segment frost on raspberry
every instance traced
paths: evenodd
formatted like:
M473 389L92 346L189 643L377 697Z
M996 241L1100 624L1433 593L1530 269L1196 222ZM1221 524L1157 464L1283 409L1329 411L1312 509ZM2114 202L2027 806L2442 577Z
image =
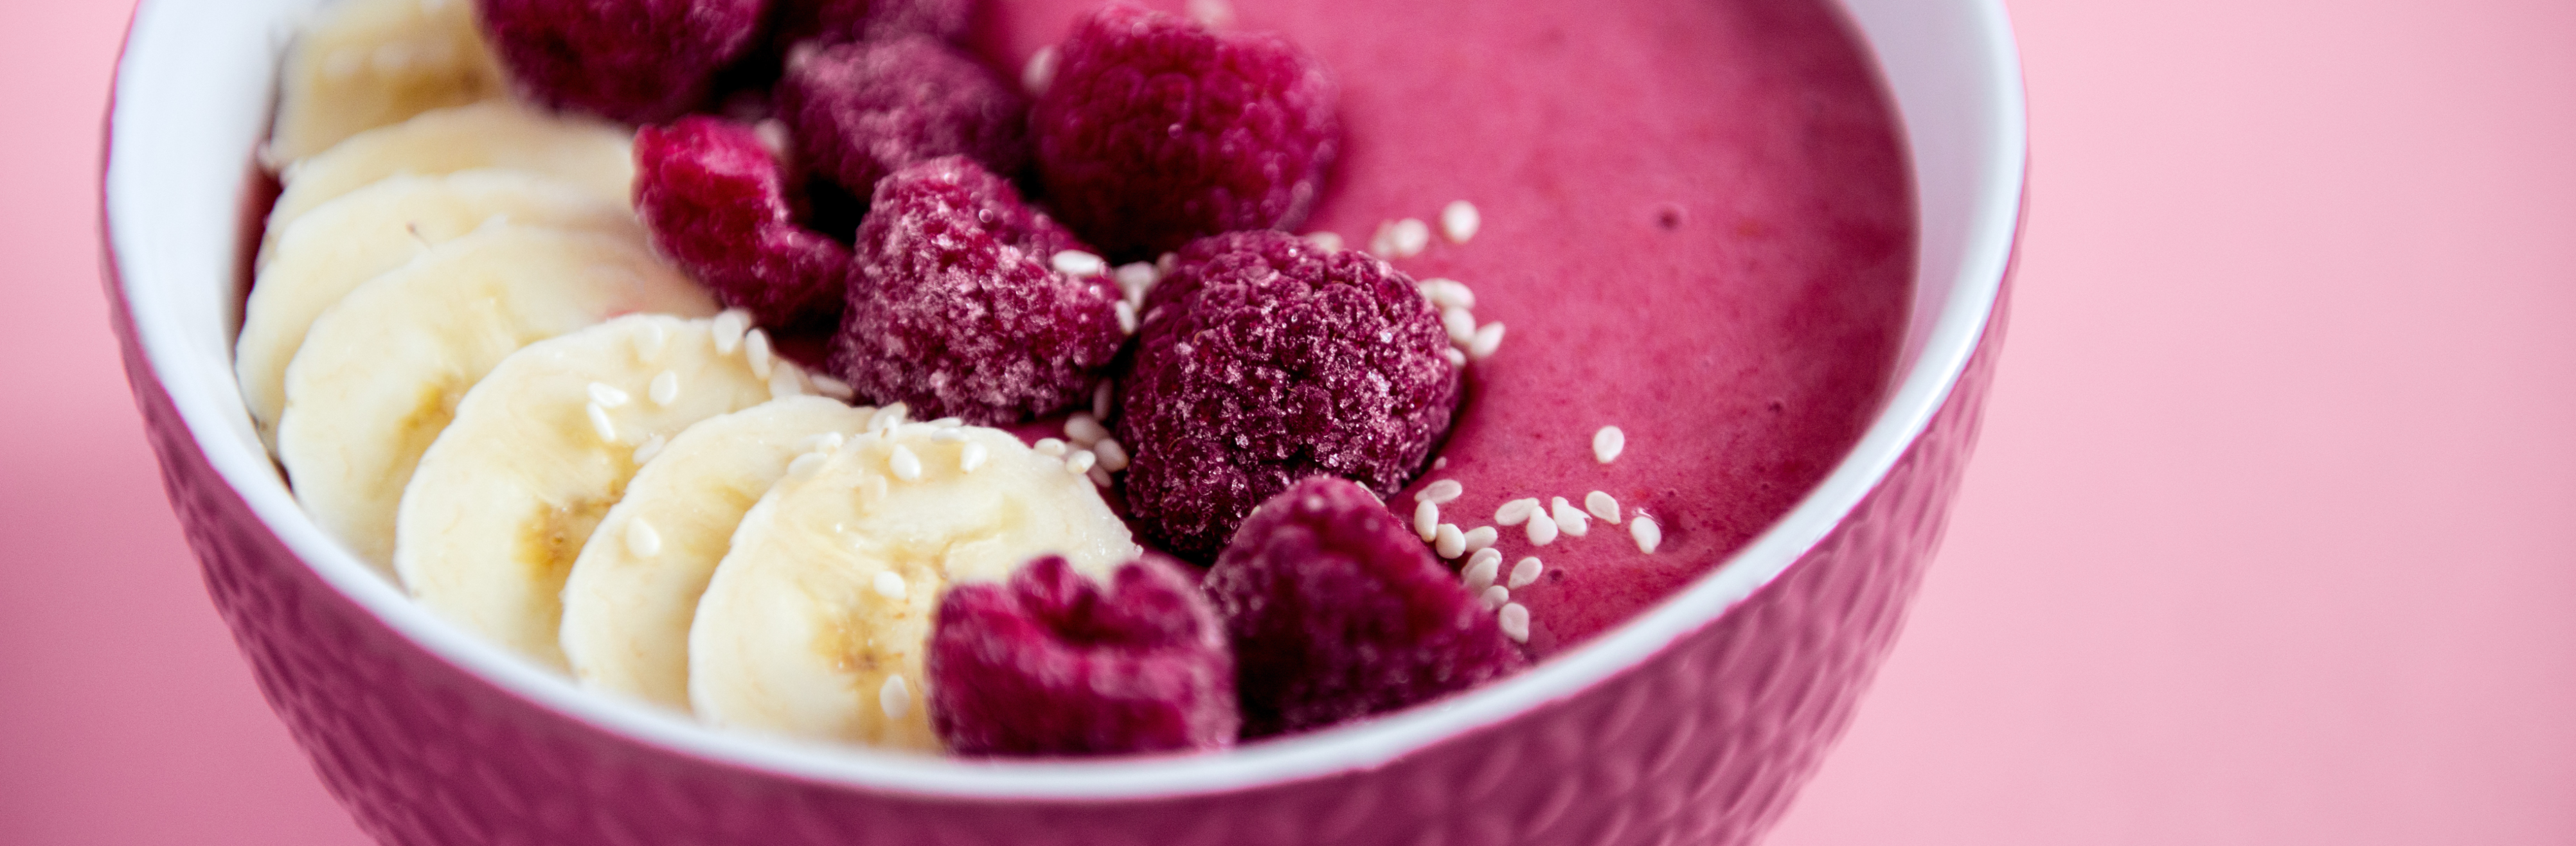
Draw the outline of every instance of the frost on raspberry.
M1098 269L1076 259L1091 250L1055 221L1027 206L1009 183L965 158L951 156L914 165L881 179L859 231L844 320L833 345L833 368L862 395L877 403L906 402L922 417L958 416L976 424L999 425L1050 413L1088 399L1091 385L1124 343L1117 287Z
M1238 662L1239 688L1247 738L1305 731L1417 704L1515 672L1527 665L1524 655L1506 640L1493 612L1483 608L1451 571L1434 560L1417 536L1368 490L1341 479L1317 478L1301 481L1271 499L1249 518L1209 572L1203 586L1225 620Z
M1150 555L1116 569L1104 588L1080 576L1060 557L1046 556L1019 570L1006 585L968 584L950 590L936 614L927 654L928 714L934 730L953 753L971 756L1065 756L1214 749L1233 745L1241 722L1236 700L1233 658L1214 610L1178 566Z
M1051 205L1076 231L1119 258L1149 257L1201 236L1246 229L1291 229L1304 221L1321 193L1342 141L1335 86L1320 64L1277 35L1215 32L1179 16L1114 5L1086 17L1062 45L1058 69L1034 110L1032 125L1041 177Z
M968 56L931 38L915 36L886 42L848 44L802 52L792 59L776 91L780 116L791 127L802 165L863 196L888 172L946 155L966 155L997 174L1015 174L1027 160L1026 103L1008 84Z
M636 136L637 179L634 200L658 250L707 287L727 306L749 309L763 326L828 325L839 314L850 261L849 248L795 222L781 166L753 129L714 118L692 115L666 127L645 127Z
M870 41L886 41L916 34L954 43L963 41L972 26L976 6L973 0L778 0L773 42L783 46L810 41L825 45Z
M717 76L757 47L771 0L477 0L479 20L520 94L534 102L638 125L664 122L708 104Z
M1179 252L1172 272L1148 294L1131 370L1121 383L1118 438L1133 455L1123 489L1140 529L1178 556L1202 562L1212 559L1253 507L1302 478L1320 475L1351 479L1383 495L1393 495L1417 473L1449 428L1461 393L1461 372L1441 355L1450 346L1445 331L1410 277L1366 253L1325 249L1286 233L1252 230L1201 239Z

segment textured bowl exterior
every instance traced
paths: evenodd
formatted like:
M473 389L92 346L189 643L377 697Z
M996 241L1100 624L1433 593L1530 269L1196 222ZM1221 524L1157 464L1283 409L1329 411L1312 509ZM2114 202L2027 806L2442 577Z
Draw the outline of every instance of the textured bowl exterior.
M1900 625L1923 568L1936 547L1977 429L2001 341L2006 297L2000 296L1966 368L1931 423L1863 502L1820 543L1744 602L1644 661L1576 694L1418 749L1383 766L1221 792L1118 801L1004 800L897 794L767 773L649 745L538 706L426 651L335 590L289 550L212 468L146 360L112 259L107 287L128 374L173 502L215 603L253 667L261 688L333 792L372 836L387 844L1014 844L1594 844L1749 843L1773 823L1844 727Z

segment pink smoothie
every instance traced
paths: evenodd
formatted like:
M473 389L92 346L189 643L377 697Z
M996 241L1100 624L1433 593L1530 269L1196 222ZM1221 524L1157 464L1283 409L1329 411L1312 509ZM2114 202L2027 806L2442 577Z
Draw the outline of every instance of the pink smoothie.
M1509 327L1500 352L1472 368L1470 400L1434 469L1414 485L1455 478L1466 490L1441 518L1473 530L1512 498L1561 496L1578 506L1596 489L1660 522L1664 539L1655 555L1641 554L1624 521L1537 548L1519 528L1503 528L1504 573L1526 555L1543 559L1544 576L1511 594L1533 613L1528 647L1543 657L1617 624L1718 564L1790 509L1854 445L1889 383L1908 300L1916 239L1897 123L1872 67L1838 12L1815 0L1540 0L1245 0L1235 5L1240 28L1281 31L1325 62L1341 80L1349 151L1307 231L1331 231L1362 247L1383 219L1434 220L1445 203L1465 198L1482 211L1482 231L1465 246L1442 242L1396 265L1418 278L1454 277L1475 289L1478 319ZM980 47L1014 69L1099 0L996 2ZM1606 466L1593 457L1593 432L1608 424L1625 430L1626 453ZM1411 515L1411 492L1389 505Z

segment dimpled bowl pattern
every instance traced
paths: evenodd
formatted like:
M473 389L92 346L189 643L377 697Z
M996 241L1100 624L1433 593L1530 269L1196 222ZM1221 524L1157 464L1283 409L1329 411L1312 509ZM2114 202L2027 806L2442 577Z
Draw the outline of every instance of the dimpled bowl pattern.
M432 622L302 521L248 431L224 355L237 303L217 294L172 295L238 268L241 167L218 168L230 153L169 154L120 137L160 119L196 126L186 106L136 79L158 39L223 38L155 24L226 0L151 0L138 15L110 124L108 293L130 380L176 510L215 602L270 700L331 790L370 835L388 844L1257 844L1748 843L1774 822L1852 715L1934 550L1975 435L2000 344L2022 184L2020 81L1994 2L1906 0L1851 4L1889 73L1909 128L1923 204L1923 274L1900 383L1855 454L1776 528L1663 606L1528 673L1430 708L1220 755L1111 762L997 765L911 759L721 735L630 703L605 702ZM1915 26L1986 38L1990 96L1942 117L1942 77L1905 72L1935 53L1889 34ZM148 176L211 167L202 191L175 190L163 209L142 210ZM254 50L231 85L265 87ZM1978 162L1988 172L1950 173L1949 159ZM257 118L216 125L256 136ZM1970 125L1964 142L1943 137L1948 124Z

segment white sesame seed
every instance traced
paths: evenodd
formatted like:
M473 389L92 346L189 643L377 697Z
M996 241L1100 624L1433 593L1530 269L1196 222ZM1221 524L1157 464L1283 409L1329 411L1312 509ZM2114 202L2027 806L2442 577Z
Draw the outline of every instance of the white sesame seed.
M629 521L624 532L624 539L631 553L639 558L651 558L657 556L662 549L662 542L659 535L648 522L639 517Z
M668 406L677 400L681 387L678 374L671 370L666 370L653 378L648 386L648 396L656 405Z
M1439 520L1440 512L1437 504L1425 501L1418 504L1414 514L1413 523L1416 534L1425 542L1435 541L1438 536Z
M1114 480L1110 473L1098 466L1094 466L1085 475L1098 487L1106 488L1114 485Z
M1043 438L1034 443L1032 447L1037 453L1050 457L1062 457L1068 452L1068 446L1064 441L1053 438Z
M1587 495L1586 508L1593 515L1613 524L1620 523L1620 506L1616 499L1605 492L1596 490Z
M606 409L594 402L586 404L586 414L595 432L602 441L615 444L618 440L618 432Z
M737 309L729 309L719 314L711 320L711 336L716 351L721 355L731 355L742 342L745 334L751 326L751 319L747 312Z
M1173 273L1177 266L1177 254L1173 252L1165 252L1158 257L1155 263L1156 270L1161 276L1168 277Z
M954 443L966 440L966 433L960 429L934 429L929 436L934 443Z
M890 720L901 720L908 714L911 704L908 688L902 675L890 675L880 690L879 703L884 714Z
M1130 462L1130 457L1121 443L1113 438L1104 438L1092 447L1093 452L1099 457L1099 466L1106 471L1115 472L1126 469Z
M591 401L605 408L618 408L631 402L631 397L627 392L604 383L593 381L586 388Z
M1490 547L1499 539L1499 531L1491 526L1483 526L1462 533L1466 551L1472 552Z
M1477 328L1473 314L1466 309L1455 307L1442 309L1442 320L1444 328L1454 345L1464 347L1471 345L1476 338Z
M1552 498L1551 515L1562 534L1571 537L1583 537L1587 535L1589 518L1583 511L1574 507L1562 496Z
M774 158L784 161L790 152L791 140L788 127L781 121L772 119L759 121L753 128L757 139Z
M969 442L961 449L960 460L960 468L962 472L971 473L975 471L983 465L989 457L989 449L983 444L979 442Z
M1085 450L1075 450L1066 458L1065 465L1068 472L1075 475L1085 475L1097 465L1097 456L1092 452Z
M1463 367L1469 362L1465 353L1453 347L1446 347L1441 350L1442 357L1453 367Z
M1133 335L1139 328L1139 319L1135 304L1122 300L1113 304L1113 312L1122 334Z
M1518 589L1534 582L1542 574L1544 566L1540 558L1533 556L1524 558L1517 562L1510 574L1508 584L1511 588Z
M847 437L841 432L826 432L802 439L798 444L799 449L805 451L833 452L838 450L847 443Z
M1433 471L1445 470L1449 463L1449 460L1445 455L1434 459L1432 467Z
M867 428L870 432L883 432L903 424L908 417L909 409L907 403L897 402L876 410L871 416Z
M766 332L762 329L754 328L747 332L744 343L747 364L756 378L769 379L773 365L773 352L770 340Z
M1055 253L1051 258L1050 262L1053 269L1060 273L1076 277L1086 277L1099 275L1107 271L1107 264L1100 256L1079 250L1066 250Z
M1605 426L1595 433L1593 440L1593 451L1599 463L1607 465L1615 461L1624 450L1626 442L1623 430L1616 426Z
M1471 593L1480 593L1496 583L1502 555L1498 550L1490 549L1477 551L1470 559L1461 574L1464 587Z
M1469 287L1453 279L1433 278L1422 281L1419 287L1425 297L1437 307L1450 308L1473 309L1476 303L1475 295Z
M648 321L643 324L642 330L633 336L634 351L638 361L646 364L658 362L667 350L668 335L660 321Z
M1488 609L1494 609L1509 602L1510 592L1504 585L1495 584L1487 586L1482 592L1479 598L1484 607Z
M797 457L788 465L787 472L789 476L801 478L810 475L820 469L829 460L829 454L824 452L808 452Z
M1526 527L1527 539L1535 546L1545 546L1554 542L1559 534L1559 528L1555 521L1544 512L1536 512L1531 515Z
M1642 553L1653 554L1661 543L1662 533L1658 524L1651 518L1641 513L1637 515L1630 524L1630 533Z
M1114 273L1115 279L1126 300L1132 304L1140 305L1148 292L1159 280L1161 274L1152 263L1136 262L1118 267Z
M1446 205L1441 212L1440 219L1442 234L1450 243L1465 244L1473 238L1481 227L1481 217L1477 207L1465 200L1457 200Z
M1497 351L1504 338L1505 325L1499 321L1486 324L1475 332L1469 342L1467 353L1471 359L1481 360L1489 357Z
M908 594L906 581L898 574L891 571L879 571L872 579L874 591L886 598L900 601Z
M1419 219L1407 218L1394 223L1390 231L1391 257L1402 258L1418 255L1428 246L1431 235L1428 225Z
M650 437L635 449L633 460L635 464L642 465L647 463L661 452L667 444L666 438L658 434Z
M1231 26L1234 20L1234 12L1230 3L1225 0L1189 0L1186 6L1186 14L1192 20L1211 29L1223 29Z
M1094 390L1092 408L1093 413L1096 418L1105 421L1110 419L1115 397L1114 383L1104 379Z
M811 379L816 392L823 396L844 402L848 402L855 398L855 390L844 381L830 376L814 375Z
M1064 428L1068 441L1077 446L1088 447L1107 437L1109 433L1096 418L1086 412L1076 412L1067 418Z
M889 468L898 479L908 482L917 481L922 478L924 468L918 456L906 446L898 444L892 448L889 459Z
M1043 94L1050 85L1054 76L1059 55L1056 46L1050 45L1040 49L1032 56L1024 67L1021 79L1025 91L1033 97Z
M1417 500L1438 504L1445 504L1455 500L1463 495L1463 484L1453 479L1446 479L1433 482L1415 495Z
M1327 251L1338 252L1344 250L1346 246L1343 237L1337 233L1326 231L1317 231L1304 236L1309 243L1319 249Z
M1517 643L1526 643L1529 635L1530 614L1527 608L1517 603L1505 603L1498 615L1498 624L1505 635Z
M1506 502L1497 508L1494 517L1494 522L1503 526L1514 526L1523 524L1539 509L1540 501L1534 498L1522 498Z
M1441 523L1435 531L1434 550L1443 559L1454 559L1465 553L1466 542L1462 531L1453 523Z
M806 386L799 369L792 366L776 368L768 378L768 387L772 399L778 399L806 395Z
M1395 249L1392 232L1394 221L1382 221L1372 235L1369 244L1368 252L1375 256L1392 256Z

